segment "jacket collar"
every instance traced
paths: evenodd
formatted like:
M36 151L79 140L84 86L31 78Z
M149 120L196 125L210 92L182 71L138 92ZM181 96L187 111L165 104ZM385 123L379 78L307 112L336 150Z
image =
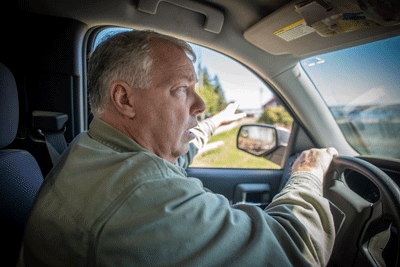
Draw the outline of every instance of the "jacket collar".
M149 151L142 147L135 141L129 137L107 123L98 118L94 118L89 127L88 135L93 139L119 152L138 152L142 151L151 153Z
M128 152L145 152L151 154L153 157L163 161L165 164L174 170L186 176L186 172L184 168L180 167L177 163L173 164L164 159L163 159L146 149L141 146L135 141L112 126L98 118L94 118L91 123L89 127L88 134L92 139L104 145L109 147L114 150L121 153Z

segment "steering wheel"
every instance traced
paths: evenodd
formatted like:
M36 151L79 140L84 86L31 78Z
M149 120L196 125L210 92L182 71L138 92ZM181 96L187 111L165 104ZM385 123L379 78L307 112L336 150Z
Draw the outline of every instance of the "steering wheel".
M339 156L333 159L324 180L324 196L340 209L346 217L337 233L334 249L332 254L331 261L339 263L342 266L385 266L382 256L382 253L391 236L394 247L396 254L393 260L396 264L390 266L399 266L400 244L399 234L393 243L393 236L390 232L395 226L398 230L400 226L400 190L396 183L385 173L375 166L361 159L351 157ZM344 172L348 170L355 171L363 175L375 185L379 191L379 197L372 203L366 200L350 189L344 178Z

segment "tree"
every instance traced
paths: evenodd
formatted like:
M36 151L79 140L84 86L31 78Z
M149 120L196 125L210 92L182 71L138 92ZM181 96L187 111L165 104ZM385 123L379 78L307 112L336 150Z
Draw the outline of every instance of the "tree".
M219 111L224 109L227 105L224 92L220 83L219 78L216 74L213 79L213 87L215 92L218 96L216 109Z
M200 80L199 84L196 89L196 91L203 100L207 107L205 111L206 114L211 116L215 114L225 108L227 104L225 99L223 90L217 75L211 80L208 72L207 68L203 68L199 67L200 71Z

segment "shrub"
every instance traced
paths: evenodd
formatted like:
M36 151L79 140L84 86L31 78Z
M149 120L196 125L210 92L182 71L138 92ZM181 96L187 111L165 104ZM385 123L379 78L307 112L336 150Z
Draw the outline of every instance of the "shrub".
M262 123L277 125L276 124L288 127L292 124L293 120L293 119L290 114L286 111L284 107L280 106L276 106L278 107L271 107L265 110L262 115L257 122Z

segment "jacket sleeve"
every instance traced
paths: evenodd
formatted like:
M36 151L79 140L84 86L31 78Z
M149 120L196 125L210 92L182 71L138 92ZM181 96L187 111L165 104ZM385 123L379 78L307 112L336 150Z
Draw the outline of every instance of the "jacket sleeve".
M334 243L336 233L335 232L334 220L331 211L331 207L328 200L322 197L322 184L320 179L314 175L308 172L297 172L292 174L288 183L280 193L276 195L270 205L266 208L266 213L275 219L274 221L284 228L291 238L293 243L300 249L305 261L312 266L326 266L330 258Z
M193 178L184 179L171 177L144 184L120 206L96 235L98 237L96 251L97 264L103 266L274 266L325 266L328 262L333 246L335 234L333 220L330 211L328 201L321 196L322 188L318 178L308 173L295 173L283 191L275 197L272 203L264 210L254 206L242 204L231 206L226 198L220 195L205 192L200 181Z
M208 119L201 122L197 126L190 130L196 135L196 137L189 145L189 150L186 154L179 157L175 164L185 169L186 168L193 162L193 158L196 156L197 152L203 148L207 143L210 138L213 134L216 129L216 127L212 120Z

